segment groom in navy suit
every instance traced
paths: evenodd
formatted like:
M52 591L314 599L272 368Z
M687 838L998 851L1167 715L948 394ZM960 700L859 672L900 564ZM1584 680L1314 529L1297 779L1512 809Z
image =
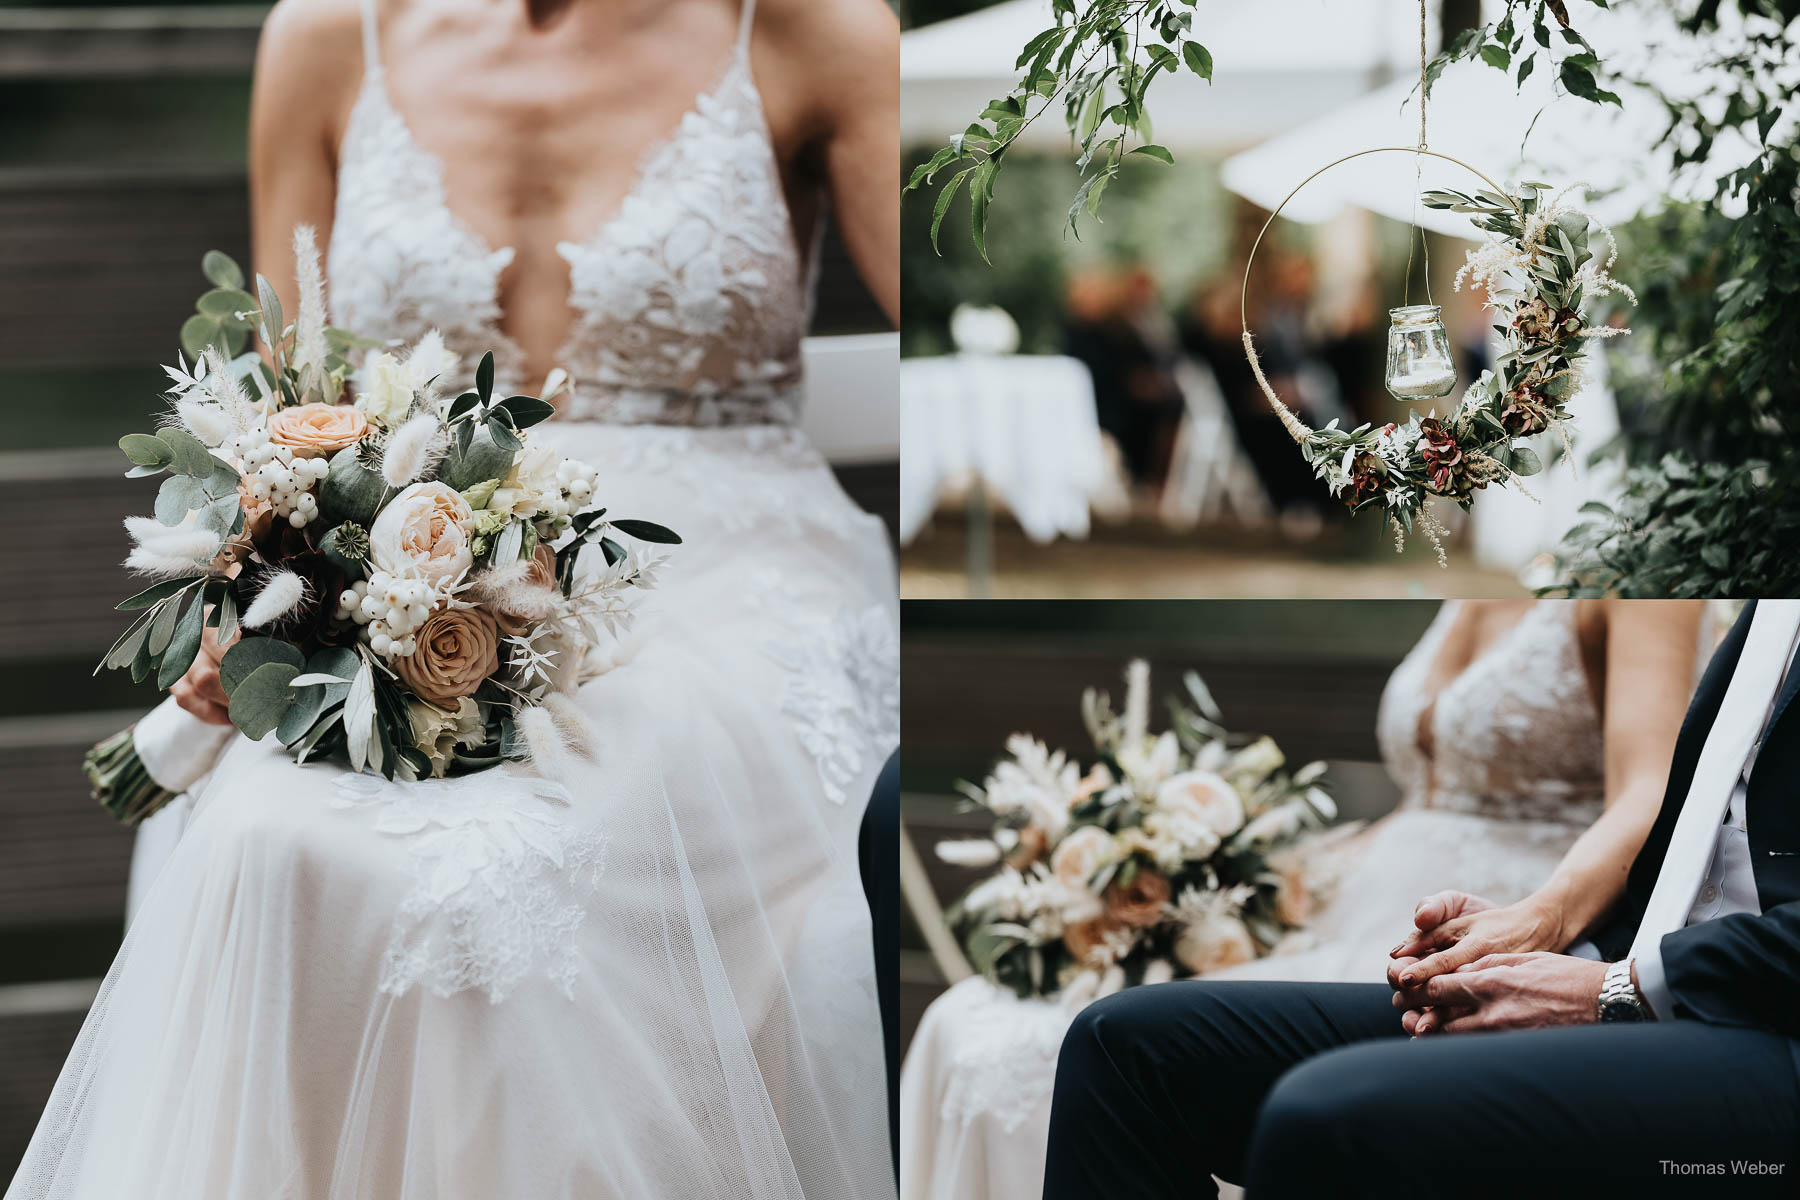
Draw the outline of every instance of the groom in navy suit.
M1800 703L1794 645L1800 640L1800 600L1749 604L1699 683L1677 742L1662 810L1631 871L1625 895L1578 954L1497 955L1423 980L1410 959L1396 964L1389 985L1188 981L1134 989L1091 1005L1073 1023L1059 1058L1044 1200L1214 1196L1213 1175L1245 1184L1250 1199L1469 1196L1800 1194Z

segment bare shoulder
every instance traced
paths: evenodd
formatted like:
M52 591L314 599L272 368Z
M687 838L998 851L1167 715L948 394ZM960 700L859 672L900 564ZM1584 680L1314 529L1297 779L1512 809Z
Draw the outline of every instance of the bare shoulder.
M329 123L340 114L360 79L363 67L360 0L280 0L272 8L262 28L256 64L256 91L262 100L281 109L284 120L296 123L319 119Z
M1608 598L1598 602L1604 611L1604 619L1611 635L1632 643L1641 643L1648 649L1666 648L1690 656L1696 648L1704 610L1704 600L1647 600Z
M886 0L757 0L756 18L759 34L786 59L808 62L823 86L841 87L844 80L856 78L898 79L899 22Z

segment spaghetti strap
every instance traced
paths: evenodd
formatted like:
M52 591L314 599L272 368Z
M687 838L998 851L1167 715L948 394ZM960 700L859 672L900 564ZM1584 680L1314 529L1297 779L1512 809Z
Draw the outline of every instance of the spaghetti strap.
M748 47L753 24L755 7L755 0L742 0L737 46L740 52ZM372 0L365 0L366 4Z
M363 37L363 48L365 59L365 75L369 77L378 76L382 70L379 51L377 0L360 0Z

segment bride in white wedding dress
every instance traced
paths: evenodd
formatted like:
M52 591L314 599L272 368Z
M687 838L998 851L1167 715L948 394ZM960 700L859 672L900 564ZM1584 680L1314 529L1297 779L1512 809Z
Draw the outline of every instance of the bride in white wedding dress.
M1403 794L1397 808L1336 852L1346 860L1335 898L1274 955L1213 973L1207 977L1380 982L1415 919L1438 918L1461 939L1451 950L1472 960L1484 953L1568 948L1582 929L1551 925L1540 917L1552 896L1591 923L1613 902L1657 811L1677 730L1703 654L1700 605L1685 601L1447 601L1384 689L1376 730L1384 762ZM1059 1048L1074 1011L1056 1001L1022 1000L976 976L955 985L930 1006L910 1045L902 1078L902 1187L905 1200L1034 1200L1041 1195L1050 1103ZM1462 909L1448 889L1476 895L1498 906L1482 912Z
M283 0L265 32L252 131L257 264L293 300L285 243L299 221L327 230L333 321L382 339L441 330L466 379L484 350L496 350L503 389L534 391L554 365L574 379L544 435L602 470L601 494L616 512L662 520L685 536L633 627L578 696L596 743L560 792L525 765L407 786L291 761L279 748L234 738L133 922L7 1197L31 1200L848 1200L893 1194L868 912L858 880L855 837L871 784L899 737L894 567L880 522L856 509L794 426L809 305L809 237L828 189L863 275L892 311L897 289L893 18L878 0L660 0L576 0L553 11L489 0ZM216 686L203 668L182 693L203 713Z

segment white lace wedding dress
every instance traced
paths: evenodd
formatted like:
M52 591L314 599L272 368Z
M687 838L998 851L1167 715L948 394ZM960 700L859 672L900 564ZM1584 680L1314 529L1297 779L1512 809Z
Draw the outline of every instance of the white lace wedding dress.
M586 242L565 244L578 320L561 357L577 388L543 432L603 470L601 493L617 514L665 521L685 538L605 672L579 692L600 743L584 778L562 795L521 766L417 785L388 785L237 738L195 803L193 819L142 904L7 1196L12 1200L849 1200L893 1195L869 922L857 870L855 835L877 771L898 741L897 608L892 561L880 522L855 508L795 427L808 287L743 39L669 140L650 152L619 215ZM333 319L372 336L414 338L436 326L466 362L497 346L504 388L532 387L497 323L496 280L512 251L487 247L446 208L440 165L414 141L385 92L371 19L366 78L343 144L329 271Z
M1570 845L1601 811L1603 780L1600 724L1580 659L1573 601L1541 601L1434 696L1425 686L1459 605L1449 601L1389 679L1378 713L1377 732L1385 765L1403 792L1399 807L1368 830L1332 901L1283 952L1208 977L1381 982L1390 950L1410 926L1411 909L1424 895L1453 886L1503 904L1521 898L1546 880ZM902 1077L902 1187L905 1200L1036 1200L1040 1195L1056 1054L1073 1012L1053 1001L1022 1001L976 976L952 987L929 1007L910 1046ZM1421 748L1421 720L1429 723L1431 754Z

